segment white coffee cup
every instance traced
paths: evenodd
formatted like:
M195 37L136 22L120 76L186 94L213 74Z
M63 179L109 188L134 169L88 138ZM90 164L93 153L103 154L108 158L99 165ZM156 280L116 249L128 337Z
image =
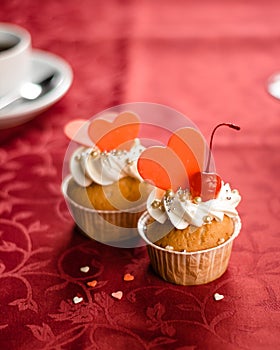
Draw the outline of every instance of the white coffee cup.
M13 24L7 23L0 23L0 98L12 92L17 92L24 81L28 79L28 76L30 67L31 45L31 37L28 31L23 28Z

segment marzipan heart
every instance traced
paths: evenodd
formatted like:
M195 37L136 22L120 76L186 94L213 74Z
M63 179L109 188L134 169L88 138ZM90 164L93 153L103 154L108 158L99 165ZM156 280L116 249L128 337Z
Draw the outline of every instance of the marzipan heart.
M83 119L77 119L72 121L71 121L65 125L64 130L65 135L71 140L72 140L84 146L90 147L94 145L93 144L89 137L88 133L88 129L89 123L87 120Z
M129 150L134 140L138 135L140 127L140 122L138 116L131 112L124 112L120 114L111 122L104 119L96 119L90 122L90 121L83 119L79 119L71 121L64 127L64 133L69 139L87 147L92 147L95 145L102 151L109 151L114 149Z
M204 165L205 143L204 139L200 133L194 129L190 128L182 128L175 131L170 138L166 147L154 146L143 151L138 161L138 170L143 179L151 183L157 187L164 190L171 189L176 190L180 187L185 188L189 187L189 180L193 174L202 170Z
M138 136L140 125L139 119L135 113L129 112L123 112L116 117L112 123L108 121L103 119L96 119L91 122L89 126L88 133L90 138L101 151L117 149L130 149L134 139Z

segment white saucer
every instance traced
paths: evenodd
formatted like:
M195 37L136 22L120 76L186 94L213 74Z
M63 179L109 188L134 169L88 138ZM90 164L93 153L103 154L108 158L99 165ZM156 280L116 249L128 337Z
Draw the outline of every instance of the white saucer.
M73 77L72 70L68 63L61 58L51 53L39 50L33 50L31 58L31 66L30 81L37 82L41 80L52 72L56 71L56 73L52 88L48 92L37 99L32 101L19 100L18 102L0 111L0 129L4 129L16 126L24 123L30 120L48 108L56 102L67 92L71 85Z

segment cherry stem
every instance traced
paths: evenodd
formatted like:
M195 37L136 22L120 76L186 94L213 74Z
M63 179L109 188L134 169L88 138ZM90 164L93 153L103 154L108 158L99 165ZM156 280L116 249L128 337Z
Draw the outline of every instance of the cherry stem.
M208 155L207 165L206 166L206 170L204 170L208 173L209 172L211 156L213 141L214 135L217 129L222 126L226 126L228 127L239 131L240 129L240 127L234 124L230 123L220 123L222 124L218 124L213 130L211 135L210 144Z

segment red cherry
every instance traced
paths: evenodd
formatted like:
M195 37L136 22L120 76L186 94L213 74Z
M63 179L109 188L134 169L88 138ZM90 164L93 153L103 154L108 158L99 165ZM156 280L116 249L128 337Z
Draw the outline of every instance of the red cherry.
M228 123L221 123L216 126L213 130L211 135L210 144L207 163L205 171L194 174L190 180L190 191L193 197L200 197L202 201L207 201L211 199L217 198L220 191L221 187L222 180L221 180L220 176L215 173L209 173L210 164L213 139L215 132L219 127L223 126L227 126L231 128L236 130L240 130L240 127L236 125Z
M207 201L216 198L220 192L222 180L221 180L220 176L214 173L201 172L197 172L199 173L194 174L191 179L190 182L190 190L193 197L201 197L202 202L203 201Z

